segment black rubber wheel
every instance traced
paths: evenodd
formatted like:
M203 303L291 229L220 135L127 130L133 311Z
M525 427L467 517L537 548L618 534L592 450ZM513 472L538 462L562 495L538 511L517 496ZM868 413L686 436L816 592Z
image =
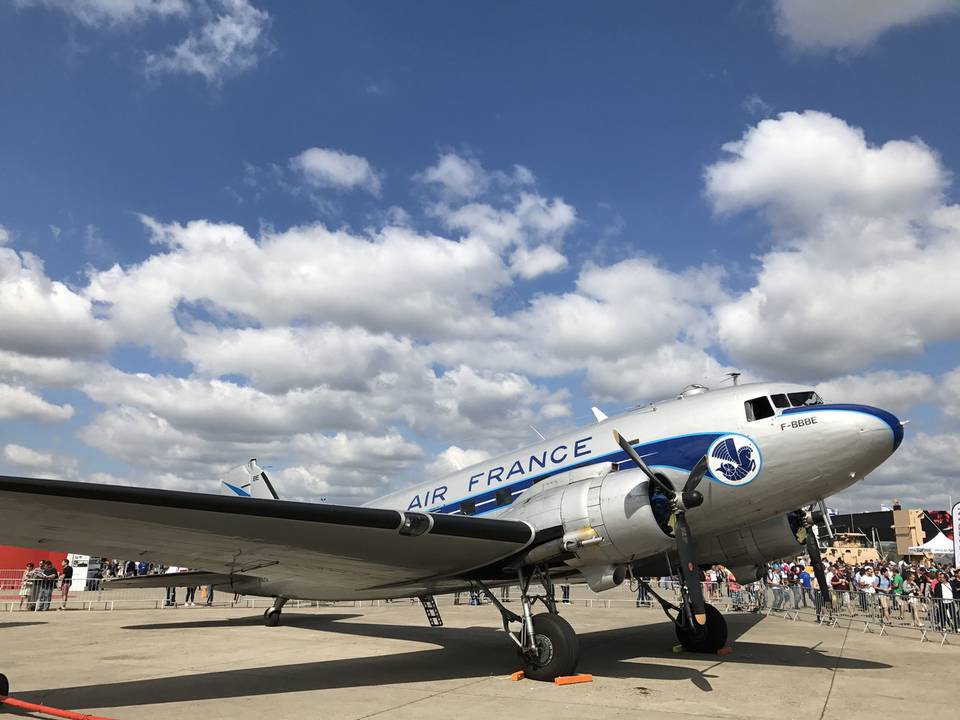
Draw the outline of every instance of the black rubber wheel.
M272 608L268 608L264 613L264 622L266 627L274 627L278 626L280 622L281 612Z
M534 641L537 649L536 656L521 653L525 678L552 682L556 677L574 674L579 657L579 643L576 633L570 624L559 615L548 613L542 613L533 617Z
M9 682L6 676L0 673L0 697L5 697L9 695Z
M727 624L721 612L711 605L705 605L706 613L706 626L698 626L694 620L696 631L691 630L682 612L680 618L685 621L683 626L676 626L677 637L683 647L691 652L715 654L719 650L727 645Z

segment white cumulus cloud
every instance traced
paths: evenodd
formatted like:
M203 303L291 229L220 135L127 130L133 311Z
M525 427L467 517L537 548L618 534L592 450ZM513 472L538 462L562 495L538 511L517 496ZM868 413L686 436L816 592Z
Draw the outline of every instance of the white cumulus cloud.
M755 208L769 209L807 226L823 221L825 214L834 211L868 216L873 214L915 216L934 207L949 180L935 153L918 139L889 141L880 146L868 144L863 130L825 112L783 112L775 118L763 120L747 130L740 140L723 145L725 157L705 170L706 193L717 212L726 213Z
M927 509L946 508L948 496L952 496L955 502L960 495L960 482L957 477L955 458L960 442L960 435L953 433L913 433L909 430L899 450L888 460L861 482L839 496L848 504L841 509L879 509L880 503L888 505L895 499L901 500L905 507L918 507Z
M317 189L330 188L338 190L362 189L376 196L380 195L381 185L380 174L374 169L366 158L333 149L313 147L290 159L290 165L310 187Z
M73 479L77 476L78 462L73 458L53 453L39 451L20 445L11 443L4 446L2 453L2 460L16 471L21 471L51 479Z
M893 29L927 22L960 11L960 0L773 0L777 30L796 48L809 51L816 51L848 49L856 51L867 47L885 33Z
M483 461L490 455L482 450L463 448L456 445L451 445L433 459L425 468L427 476L433 478L439 478Z
M726 156L705 170L707 194L718 213L758 210L768 223L776 246L761 257L753 287L715 308L719 340L734 360L776 375L819 380L864 367L877 360L921 352L929 342L960 338L960 210L942 203L950 177L934 152L919 140L889 141L880 146L868 144L862 130L821 112L785 113L747 130L741 140L725 146Z
M64 422L73 416L74 410L70 404L59 405L48 402L41 397L23 386L0 383L0 420L25 419L35 420L46 423L53 423Z
M101 353L111 344L111 336L105 324L94 316L91 301L61 282L52 280L45 274L42 261L31 253L21 253L0 246L0 349L33 355L91 355Z
M162 18L174 16L186 16L190 11L190 3L185 0L13 0L19 7L40 6L58 10L67 14L87 26L96 27L104 24L113 26L142 23L152 18Z
M849 375L828 380L817 385L816 390L826 402L856 403L870 405L888 410L905 419L910 410L917 405L938 400L935 379L924 373L913 371L904 372L888 371L878 371L857 375Z
M492 189L508 190L534 185L536 181L534 174L523 165L514 165L510 173L498 170L490 171L485 169L478 159L453 152L447 152L440 155L435 164L415 174L412 179L434 190L451 202L472 200Z
M247 0L218 0L215 16L193 31L181 42L160 53L146 53L146 71L149 76L172 74L201 75L210 85L219 85L225 79L256 67L262 56L269 48L266 33L270 20L268 13L255 7Z

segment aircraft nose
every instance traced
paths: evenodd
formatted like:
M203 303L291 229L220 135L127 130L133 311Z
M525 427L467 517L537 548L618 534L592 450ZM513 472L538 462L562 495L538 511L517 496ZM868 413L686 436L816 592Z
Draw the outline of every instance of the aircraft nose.
M856 407L858 420L857 424L861 446L865 446L871 453L880 456L884 459L897 450L902 442L904 433L901 421L891 412L872 406L861 405Z

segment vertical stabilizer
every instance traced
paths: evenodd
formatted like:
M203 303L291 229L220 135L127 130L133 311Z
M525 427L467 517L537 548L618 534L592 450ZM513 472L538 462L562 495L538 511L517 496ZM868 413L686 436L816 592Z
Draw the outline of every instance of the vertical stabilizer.
M263 469L258 464L256 458L252 458L246 464L234 468L227 472L221 480L221 490L222 494L233 496L250 497L261 499L280 499L272 483Z

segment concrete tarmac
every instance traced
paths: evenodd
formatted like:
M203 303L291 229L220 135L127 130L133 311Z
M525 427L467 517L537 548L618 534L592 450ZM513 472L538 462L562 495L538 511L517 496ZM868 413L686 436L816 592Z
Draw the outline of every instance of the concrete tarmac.
M441 605L445 628L428 627L421 607L402 602L375 608L287 609L281 627L263 628L259 609L193 608L100 612L3 613L0 617L0 670L10 678L11 695L34 702L121 718L233 719L310 717L325 718L413 717L427 719L599 717L604 718L663 718L676 716L758 718L871 718L910 707L955 708L956 679L960 664L960 647L922 643L915 637L890 637L746 613L728 614L732 653L722 657L673 652L676 636L658 609L563 607L562 613L578 631L581 644L580 671L595 674L593 683L561 687L532 681L511 682L509 674L520 667L495 608Z

